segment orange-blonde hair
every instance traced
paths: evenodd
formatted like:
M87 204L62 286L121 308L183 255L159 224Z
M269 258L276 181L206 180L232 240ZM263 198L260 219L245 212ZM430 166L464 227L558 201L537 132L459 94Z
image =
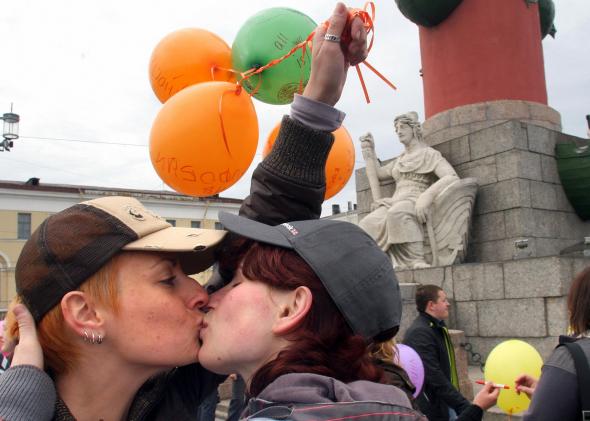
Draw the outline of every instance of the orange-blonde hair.
M38 338L43 350L45 365L45 369L55 375L64 373L71 369L79 359L80 349L77 343L77 339L66 327L60 303L53 308L42 318L37 327ZM118 258L121 254L120 252L111 259L98 271L81 284L78 290L85 293L97 303L117 313L118 293L116 278L116 271ZM6 318L6 325L7 339L18 338L18 325L12 311L9 311ZM11 308L16 304L22 302L18 295L12 302L9 308Z
M391 363L393 361L397 359L397 347L396 342L394 338L386 341L380 342L375 342L371 344L369 348L371 356L374 358ZM395 361L396 364L399 364L399 361Z

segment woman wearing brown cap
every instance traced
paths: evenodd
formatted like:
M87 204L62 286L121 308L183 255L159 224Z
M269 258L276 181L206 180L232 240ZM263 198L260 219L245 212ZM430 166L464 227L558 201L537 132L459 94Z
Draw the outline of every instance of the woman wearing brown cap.
M42 346L48 377L32 366L43 367L43 357L35 350L30 320L22 305L14 308L22 331L12 368L0 377L0 417L10 420L79 419L179 420L192 418L201 399L218 384L219 378L195 364L200 347L199 332L203 322L200 308L208 303L207 293L185 275L209 267L222 234L203 231L196 236L174 230L135 201L127 198L99 199L75 206L52 216L35 233L23 251L17 271L19 297L33 314ZM304 94L296 98L292 107L292 117L285 117L274 149L255 171L250 197L245 200L241 213L250 218L270 223L318 217L325 187L324 164L333 139L330 133L341 123L344 114L332 108L340 96L349 64L355 64L366 58L366 39L364 31L354 39L344 53L339 43L324 41L321 28L314 42L312 74ZM341 35L347 13L340 5L331 18L329 33ZM361 28L356 20L351 29L354 35ZM54 383L58 398L53 398Z

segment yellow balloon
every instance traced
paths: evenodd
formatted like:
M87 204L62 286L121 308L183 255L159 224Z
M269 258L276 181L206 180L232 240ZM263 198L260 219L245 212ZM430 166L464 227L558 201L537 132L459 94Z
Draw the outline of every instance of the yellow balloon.
M530 399L523 393L517 395L515 389L515 379L521 374L525 373L539 379L541 373L541 369L543 362L541 357L534 347L523 341L519 340L507 340L497 345L490 353L485 364L484 374L486 381L508 385L510 389L501 390L497 404L500 408L508 414L515 414L526 410L530 404Z

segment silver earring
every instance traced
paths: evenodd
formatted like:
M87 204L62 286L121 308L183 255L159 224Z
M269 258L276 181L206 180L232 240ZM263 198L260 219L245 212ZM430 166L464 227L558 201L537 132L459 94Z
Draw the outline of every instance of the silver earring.
M90 340L88 333L85 328L83 331L84 336L83 339L85 342L89 342Z
M96 343L95 336L95 334L93 330L92 332L92 336L91 343L94 344Z
M103 337L99 334L98 333L97 344L101 344L103 341Z

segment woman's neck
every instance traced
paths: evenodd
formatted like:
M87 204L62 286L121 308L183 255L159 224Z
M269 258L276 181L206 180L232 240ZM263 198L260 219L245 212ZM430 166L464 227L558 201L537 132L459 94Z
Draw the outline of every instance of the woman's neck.
M126 419L135 395L140 387L148 378L157 373L156 370L139 369L118 363L105 355L103 359L96 357L81 362L69 372L60 376L56 380L57 392L75 418L80 421L113 420L122 420Z

